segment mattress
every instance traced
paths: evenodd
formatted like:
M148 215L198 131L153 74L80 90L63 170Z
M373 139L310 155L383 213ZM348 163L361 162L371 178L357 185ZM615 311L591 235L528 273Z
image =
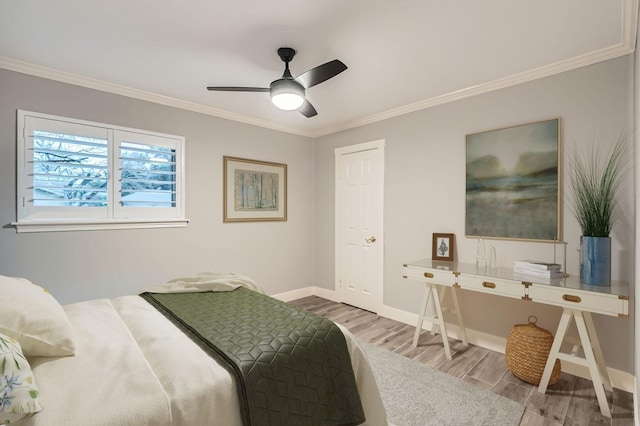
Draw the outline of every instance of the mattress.
M43 411L21 423L26 426L77 425L222 425L229 426L242 425L235 384L227 370L210 357L152 306L138 296L126 296L117 298L87 301L63 306L74 329L76 340L76 355L69 357L37 357L29 359L39 387ZM349 331L341 327L346 339L357 384L368 425L387 425L386 416L374 377L363 350Z

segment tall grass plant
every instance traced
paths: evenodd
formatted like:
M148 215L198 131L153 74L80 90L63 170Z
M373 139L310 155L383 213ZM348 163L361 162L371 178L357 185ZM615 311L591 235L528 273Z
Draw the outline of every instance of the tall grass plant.
M608 237L615 222L619 217L621 213L619 194L625 170L631 159L631 144L632 138L630 133L623 133L612 148L607 150L594 139L588 149L582 153L575 149L569 157L570 189L571 209L579 223L583 236Z

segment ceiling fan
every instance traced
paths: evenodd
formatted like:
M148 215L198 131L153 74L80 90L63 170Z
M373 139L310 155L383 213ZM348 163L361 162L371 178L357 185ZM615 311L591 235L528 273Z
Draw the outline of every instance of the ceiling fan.
M277 52L280 57L285 64L285 69L282 77L272 82L268 88L256 87L226 87L210 86L206 88L211 91L259 92L269 92L273 103L277 107L284 110L297 110L302 114L308 118L317 115L317 112L313 106L305 97L306 90L335 76L347 69L347 65L336 59L323 64L309 70L294 79L289 69L289 63L294 57L296 53L294 49L287 47L280 47Z

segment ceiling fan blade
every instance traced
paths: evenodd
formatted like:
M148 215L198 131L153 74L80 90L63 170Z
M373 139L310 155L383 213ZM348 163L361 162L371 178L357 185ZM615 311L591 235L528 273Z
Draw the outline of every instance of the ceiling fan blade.
M295 80L301 84L306 89L307 89L323 82L337 75L347 69L347 66L339 60L336 59L309 70L296 78Z
M305 117L310 118L318 114L316 110L310 102L306 99L305 100L301 107L298 108L298 111L305 116Z
M270 90L269 88L251 87L218 87L210 86L206 89L212 91L218 91L241 92L269 92Z

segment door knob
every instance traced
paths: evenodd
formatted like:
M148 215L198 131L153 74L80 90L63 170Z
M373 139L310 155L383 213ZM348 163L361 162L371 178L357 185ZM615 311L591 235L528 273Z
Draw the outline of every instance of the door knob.
M376 241L376 237L374 236L370 237L365 239L366 243L369 243L370 244L375 242Z

